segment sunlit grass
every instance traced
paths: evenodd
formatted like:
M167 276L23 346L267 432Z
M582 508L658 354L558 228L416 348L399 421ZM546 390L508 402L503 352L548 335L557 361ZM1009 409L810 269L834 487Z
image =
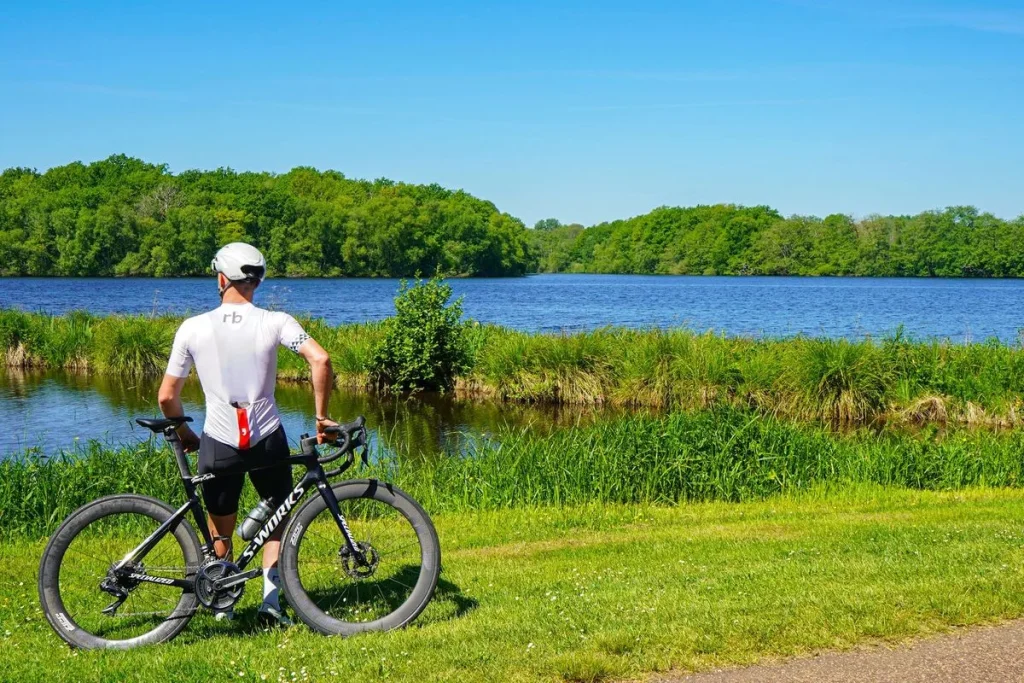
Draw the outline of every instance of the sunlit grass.
M256 625L255 611L261 597L258 584L249 585L232 623L217 622L202 612L174 642L128 652L70 652L41 616L35 593L35 573L43 542L21 541L4 544L5 571L0 580L0 678L22 681L128 681L265 680L520 681L630 680L654 671L710 668L881 641L894 642L956 627L992 622L1024 615L1024 542L1019 521L1024 515L1024 492L974 489L950 494L883 489L867 486L738 504L704 503L678 506L612 505L434 514L445 562L437 597L412 627L402 631L343 639L318 637L301 624L286 630L264 631Z

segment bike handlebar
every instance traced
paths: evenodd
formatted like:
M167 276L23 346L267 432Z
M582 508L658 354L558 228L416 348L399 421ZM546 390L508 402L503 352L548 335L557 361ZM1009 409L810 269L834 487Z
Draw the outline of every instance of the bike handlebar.
M320 464L326 464L354 451L361 446L366 446L368 440L364 417L360 416L354 421L347 424L327 427L323 429L323 434L335 437L334 441L322 441L321 435L309 436L303 436L300 440L300 449L303 454L308 456L317 455L317 459ZM316 448L317 444L335 449L333 453L325 456L319 454Z

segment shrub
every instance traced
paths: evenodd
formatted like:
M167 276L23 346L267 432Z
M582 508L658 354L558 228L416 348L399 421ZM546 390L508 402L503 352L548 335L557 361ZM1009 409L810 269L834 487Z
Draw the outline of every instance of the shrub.
M411 286L403 280L395 301L396 315L384 321L382 338L374 345L370 363L371 380L378 388L394 392L421 390L447 391L453 388L456 376L468 369L471 363L468 324L462 320L462 298L449 303L452 292L451 287L436 277L428 281L418 281Z

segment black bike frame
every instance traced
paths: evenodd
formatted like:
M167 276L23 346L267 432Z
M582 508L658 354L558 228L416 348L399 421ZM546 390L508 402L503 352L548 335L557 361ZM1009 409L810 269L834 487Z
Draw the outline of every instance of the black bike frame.
M350 451L348 463L329 473L325 472L318 459L318 454L314 446L316 440L307 438L300 441L302 451L300 455L288 457L287 462L305 465L306 473L284 501L263 525L239 555L238 570L244 570L293 508L314 485L325 501L349 549L360 564L367 564L365 556L354 539L347 523L339 508L338 502L327 477L336 475L353 464L355 455ZM215 474L210 473L193 476L181 442L173 426L163 432L165 439L172 447L188 500L180 507L148 537L114 566L114 573L123 573L126 567L140 561L191 512L204 539L203 552L207 560L216 559L214 540L207 526L201 501L196 485L216 478ZM189 579L170 579L133 571L125 575L132 580L194 589L193 581ZM258 569L227 576L214 582L217 589L226 589L260 575L262 570Z

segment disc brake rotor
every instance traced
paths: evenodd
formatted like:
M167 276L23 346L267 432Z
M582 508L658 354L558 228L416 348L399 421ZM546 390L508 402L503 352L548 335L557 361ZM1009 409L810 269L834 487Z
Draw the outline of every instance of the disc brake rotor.
M365 564L361 562L356 554L346 545L341 548L339 555L342 567L346 574L355 579L365 579L371 577L375 572L380 560L379 554L373 546L366 542L358 542L357 545L366 560Z

